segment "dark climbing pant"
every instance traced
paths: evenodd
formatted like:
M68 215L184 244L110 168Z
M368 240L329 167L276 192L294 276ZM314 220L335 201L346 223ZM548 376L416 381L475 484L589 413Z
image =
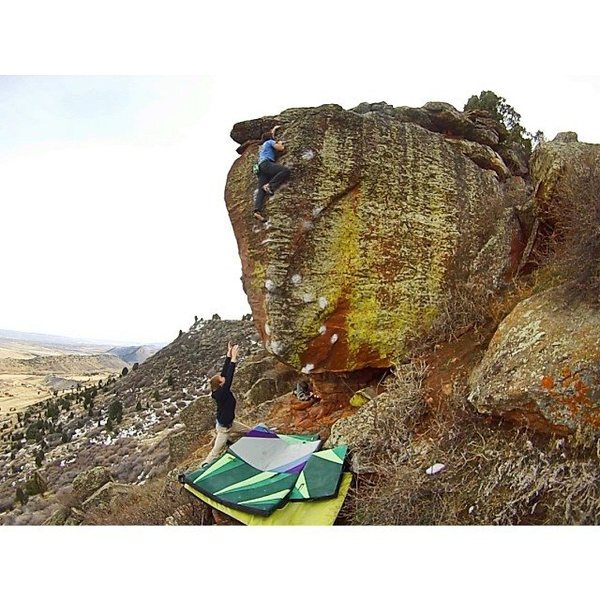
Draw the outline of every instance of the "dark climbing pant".
M264 201L267 194L262 188L265 184L269 183L272 191L275 192L277 188L287 180L290 175L290 169L269 160L264 160L259 164L258 183L258 188L254 204L254 211L262 211L264 207Z

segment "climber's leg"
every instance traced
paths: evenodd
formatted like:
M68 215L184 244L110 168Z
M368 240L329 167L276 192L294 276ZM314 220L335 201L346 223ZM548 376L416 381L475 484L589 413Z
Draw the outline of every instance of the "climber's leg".
M264 172L261 165L261 169L259 170L258 183L258 188L254 203L254 212L262 212L264 208L264 202L266 194L262 187L269 181L270 177L267 173Z
M269 182L269 186L274 193L278 187L282 184L289 178L290 174L290 169L282 165L278 165L274 163L277 171L273 178Z

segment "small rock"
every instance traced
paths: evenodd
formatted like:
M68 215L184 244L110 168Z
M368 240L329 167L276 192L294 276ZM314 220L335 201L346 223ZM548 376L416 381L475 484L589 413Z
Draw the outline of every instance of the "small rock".
M440 472L446 468L446 465L445 465L441 463L436 463L430 467L425 470L426 474L430 475L434 475Z

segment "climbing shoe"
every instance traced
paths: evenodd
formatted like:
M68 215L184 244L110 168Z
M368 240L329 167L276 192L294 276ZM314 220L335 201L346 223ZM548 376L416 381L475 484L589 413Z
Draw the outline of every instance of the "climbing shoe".
M274 195L275 192L271 189L270 185L268 183L264 185L263 184L262 188L267 194L271 196Z
M267 219L265 217L260 211L254 211L253 216L258 220L262 222L266 222Z

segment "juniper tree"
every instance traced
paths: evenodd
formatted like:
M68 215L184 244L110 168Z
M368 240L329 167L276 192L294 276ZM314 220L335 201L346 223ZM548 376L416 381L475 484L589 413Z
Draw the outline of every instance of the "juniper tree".
M123 405L119 400L114 400L109 407L108 416L109 419L118 423L120 423L122 419Z
M474 95L470 97L464 107L464 111L471 110L486 110L498 124L503 128L506 133L506 137L509 144L513 144L523 151L528 158L531 153L532 147L532 139L538 140L543 136L543 132L539 131L534 135L527 131L520 123L521 115L508 103L504 97L499 96L493 91L488 90L480 92L479 96Z

